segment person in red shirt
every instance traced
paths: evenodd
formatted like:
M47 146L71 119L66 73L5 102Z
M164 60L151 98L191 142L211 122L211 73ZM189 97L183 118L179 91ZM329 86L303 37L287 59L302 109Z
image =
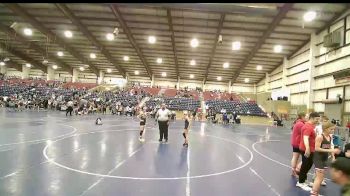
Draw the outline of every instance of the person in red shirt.
M294 124L293 129L293 131L291 137L291 143L293 151L291 163L292 171L292 176L298 177L296 176L298 175L297 173L299 172L297 168L297 164L300 156L300 152L299 147L301 135L301 128L304 126L305 122L305 113L299 113L298 116L298 118Z
M300 152L302 155L302 163L299 175L299 180L296 185L296 186L301 188L306 191L311 191L312 189L305 182L307 178L307 174L311 168L313 164L313 155L315 151L315 140L316 138L315 125L319 123L320 117L320 116L317 112L313 112L309 114L309 119L302 128L301 131L301 137L299 147Z

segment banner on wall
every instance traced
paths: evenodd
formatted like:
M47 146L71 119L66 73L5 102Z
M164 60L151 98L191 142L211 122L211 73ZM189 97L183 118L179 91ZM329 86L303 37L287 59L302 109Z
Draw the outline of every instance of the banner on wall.
M288 97L289 100L290 94L290 90L288 89L279 89L281 90L276 90L271 92L271 97L273 100L277 100L279 96L280 97Z
M345 78L341 78L335 79L335 83L336 85L343 84L350 84L350 77L343 77Z
M127 82L126 79L120 78L105 78L106 85L107 84L112 84L120 86L118 87L123 87L125 86Z

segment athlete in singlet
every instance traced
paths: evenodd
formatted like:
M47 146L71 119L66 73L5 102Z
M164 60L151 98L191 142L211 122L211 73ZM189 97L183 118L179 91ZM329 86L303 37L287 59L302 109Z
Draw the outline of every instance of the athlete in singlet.
M331 134L333 134L335 129L335 125L328 121L323 123L322 126L323 133L322 134L317 136L316 138L315 145L315 150L313 160L315 166L316 174L312 188L311 193L312 196L318 196L321 184L324 179L325 171L328 167L328 158L330 153L340 154L340 149L338 148L332 148L331 142L332 138L331 139Z
M188 135L190 122L190 118L188 113L186 110L184 113L184 117L183 117L185 124L184 130L183 132L183 136L185 140L184 144L183 145L183 146L188 147Z
M139 140L143 142L144 140L143 136L145 131L146 119L146 114L142 111L140 111L140 115L139 113L138 117L140 120L140 135Z

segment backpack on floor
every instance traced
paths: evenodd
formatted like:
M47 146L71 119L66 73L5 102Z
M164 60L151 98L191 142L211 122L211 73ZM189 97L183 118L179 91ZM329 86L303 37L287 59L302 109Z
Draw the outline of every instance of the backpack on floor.
M95 123L97 124L95 125L102 125L102 119L101 118L97 118Z

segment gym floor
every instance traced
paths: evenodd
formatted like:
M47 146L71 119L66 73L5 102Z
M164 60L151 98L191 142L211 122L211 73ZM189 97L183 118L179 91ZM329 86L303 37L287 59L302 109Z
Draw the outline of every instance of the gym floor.
M33 195L38 196L45 195L109 195L132 196L141 195L162 196L166 195L177 196L214 196L250 195L267 196L279 195L283 196L310 195L295 186L296 180L291 177L290 164L291 150L290 129L252 125L216 125L207 123L195 122L191 127L189 148L182 147L183 140L182 131L184 125L183 121L171 122L169 129L169 143L163 144L158 142L158 128L153 119L148 119L146 128L145 143L138 142L139 130L139 123L137 119L132 117L106 115L77 116L66 117L64 112L39 112L35 111L9 112L0 108L0 195ZM321 188L321 194L332 196L339 195L339 187L327 179L327 186ZM95 125L96 116L102 116L103 126Z

